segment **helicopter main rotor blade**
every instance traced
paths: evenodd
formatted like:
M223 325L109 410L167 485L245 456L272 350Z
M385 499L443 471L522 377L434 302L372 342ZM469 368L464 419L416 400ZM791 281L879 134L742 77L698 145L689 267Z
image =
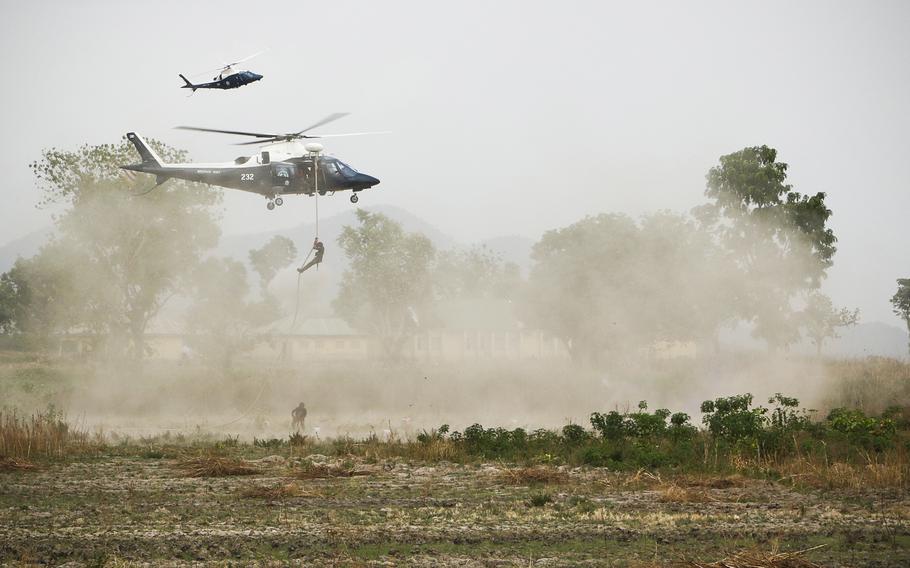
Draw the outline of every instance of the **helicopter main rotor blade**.
M256 133L240 131L236 131L216 129L187 126L179 126L175 129L179 129L213 133L219 133L237 135L258 137L259 138L276 138L281 137L281 135L270 133Z
M321 120L310 126L293 134L299 136L308 131L318 127L329 123L348 115L349 113L343 112L345 113L334 113L329 115Z
M263 50L234 62L225 65L225 67L230 67L237 64L242 63L260 55L268 51L268 47L267 49Z
M195 77L209 74L213 72L221 72L230 69L234 65L240 64L266 52L270 50L268 48L258 52L245 58L239 60L232 63L226 63L222 65L217 68L210 69L189 75L191 77Z
M256 140L234 144L237 145L246 145L267 144L275 142L284 142L296 139L311 139L330 138L367 135L382 134L388 134L392 131L373 131L369 132L347 133L316 135L295 135L279 136L264 140Z
M262 140L255 140L246 142L238 143L233 144L235 145L248 145L267 144L271 143L276 142L288 141L286 137L273 137L273 138Z
M391 131L371 131L367 132L346 133L330 134L326 134L305 136L303 137L310 138L333 138L337 137L358 136L366 135L387 134L391 133Z

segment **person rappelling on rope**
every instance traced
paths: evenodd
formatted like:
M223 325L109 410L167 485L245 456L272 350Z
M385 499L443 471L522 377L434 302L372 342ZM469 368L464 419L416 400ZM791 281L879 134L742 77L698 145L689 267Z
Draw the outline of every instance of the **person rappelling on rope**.
M322 242L317 238L314 239L312 250L315 251L314 258L309 262L297 269L298 273L302 273L312 267L321 263L324 255L325 248Z

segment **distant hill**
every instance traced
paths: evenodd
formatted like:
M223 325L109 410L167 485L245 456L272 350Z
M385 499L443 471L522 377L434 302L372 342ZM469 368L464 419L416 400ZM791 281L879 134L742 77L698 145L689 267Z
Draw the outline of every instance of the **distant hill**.
M829 355L844 357L863 357L873 355L904 359L908 357L908 334L905 329L879 322L869 322L860 324L842 331L841 337L825 345L824 352Z
M841 337L826 341L823 346L823 356L858 358L870 356L880 356L901 359L908 359L908 332L903 328L876 321L864 323L845 329L839 330ZM721 334L721 340L724 345L734 349L757 350L765 350L765 343L752 337L748 325L740 325L732 329L726 329ZM803 354L815 354L815 348L808 339L804 339L791 348L792 352Z
M481 245L485 245L490 249L498 253L504 261L513 263L517 265L521 268L523 274L527 276L531 263L530 253L535 241L527 237L514 235L490 238L480 242Z
M8 271L19 257L28 258L36 254L39 250L48 240L54 231L52 227L47 227L31 232L24 236L0 246L0 273Z

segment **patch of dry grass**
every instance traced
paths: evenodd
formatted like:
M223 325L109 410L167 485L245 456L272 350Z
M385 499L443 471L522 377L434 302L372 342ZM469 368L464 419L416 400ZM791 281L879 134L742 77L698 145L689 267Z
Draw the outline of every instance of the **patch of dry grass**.
M84 454L94 450L95 445L88 433L71 427L58 412L50 410L45 412L38 412L26 417L13 412L0 412L0 455L12 458L60 458L74 454Z
M251 465L246 461L234 458L209 455L183 460L174 466L186 477L212 477L252 475L261 473L260 469Z
M827 545L820 545L812 548L793 552L780 552L773 549L769 552L754 550L738 552L722 560L711 562L687 561L676 565L694 568L821 568L819 565L804 558L805 553L821 548Z
M734 476L713 477L715 476L697 477L685 477L682 481L686 486L693 487L702 487L714 489L719 489L740 488L746 486L746 479L740 475L732 475Z
M457 446L451 440L444 438L436 438L426 443L416 444L412 445L411 452L414 459L431 462L444 461L456 461L460 456L460 452Z
M625 480L624 484L644 489L654 490L658 492L658 501L671 503L701 503L719 500L712 496L710 490L724 489L744 487L746 483L744 478L738 475L730 476L698 475L685 475L675 476L670 479L664 479L659 473L655 473L644 470L640 470Z
M646 488L663 485L664 483L659 472L651 472L644 469L639 469L636 473L630 476L623 481L623 484L637 487Z
M681 486L674 483L662 485L658 491L658 500L667 503L702 503L716 500L710 496L708 492L702 489L695 489Z
M907 489L910 478L910 464L898 459L878 459L867 455L866 464L853 464L842 462L818 463L803 459L793 460L774 465L774 469L781 473L783 481L799 486L805 486L822 489L840 489L861 490L871 488L894 488Z
M372 472L367 470L359 470L352 467L339 466L323 464L305 464L302 467L292 470L291 475L298 479L305 480L314 479L337 478L361 476L367 476L372 475Z
M553 484L566 483L569 478L568 474L555 468L538 466L539 467L530 467L504 470L498 476L499 480L505 484L512 485Z
M279 483L275 485L254 485L246 488L240 491L240 495L245 498L252 498L270 500L278 500L309 495L309 493L305 491L296 483Z
M36 469L35 465L27 460L21 458L7 457L0 457L0 472L27 471Z

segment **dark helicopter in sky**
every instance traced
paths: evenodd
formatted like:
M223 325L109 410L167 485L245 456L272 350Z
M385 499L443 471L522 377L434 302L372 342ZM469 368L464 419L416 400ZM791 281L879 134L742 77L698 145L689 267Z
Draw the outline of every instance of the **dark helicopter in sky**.
M179 129L250 136L262 139L238 144L266 144L260 153L253 156L242 156L225 163L193 163L171 164L164 163L139 135L133 132L127 133L127 139L134 144L142 159L142 163L120 166L125 170L156 175L156 184L152 189L172 178L177 178L256 193L266 197L269 211L283 204L283 196L288 194L323 195L339 191L352 190L350 201L356 204L359 200L357 193L381 183L378 178L359 172L335 157L322 155L323 145L313 142L302 144L298 141L305 139L372 134L367 132L329 135L305 134L309 131L342 117L348 113L335 113L307 128L294 133L280 134L255 133L180 126Z
M202 73L208 73L214 71L218 71L218 75L214 76L211 82L200 83L194 84L182 74L178 74L185 83L181 88L191 88L193 93L198 89L233 89L261 80L264 76L247 70L243 71L235 71L233 67L265 52L261 51L257 53L242 59L225 65L219 68L204 72Z

